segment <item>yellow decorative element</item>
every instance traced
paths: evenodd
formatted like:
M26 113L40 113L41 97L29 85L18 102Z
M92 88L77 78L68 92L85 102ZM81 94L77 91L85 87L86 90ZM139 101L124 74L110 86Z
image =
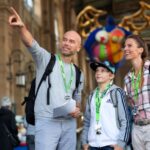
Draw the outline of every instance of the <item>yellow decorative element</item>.
M140 1L141 8L136 12L133 14L129 16L125 16L122 20L122 21L119 25L119 26L123 27L128 30L136 34L138 34L143 30L150 26L150 5L142 1ZM149 11L149 15L148 13Z
M104 15L108 13L107 12L102 10L99 10L91 6L88 6L86 7L81 11L77 17L77 24L79 31L83 38L87 38L89 34L90 33L95 29L102 26L99 22L99 17Z

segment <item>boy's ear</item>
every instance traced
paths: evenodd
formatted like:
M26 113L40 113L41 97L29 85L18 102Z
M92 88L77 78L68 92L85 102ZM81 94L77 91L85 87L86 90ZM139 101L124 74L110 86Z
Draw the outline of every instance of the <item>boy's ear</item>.
M112 73L110 73L110 78L112 81L115 77L116 76Z

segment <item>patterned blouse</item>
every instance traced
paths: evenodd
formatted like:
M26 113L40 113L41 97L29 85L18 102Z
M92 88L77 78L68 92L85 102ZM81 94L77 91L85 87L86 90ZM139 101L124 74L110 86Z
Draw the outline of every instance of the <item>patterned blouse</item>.
M132 84L132 75L134 79L134 81L137 80L137 77L133 76L133 70L129 71L129 72L125 77L124 81L125 85L125 89L129 98L129 103L131 106L133 111L134 107L135 108L137 109L135 114L134 115L134 121L143 120L147 119L150 120L150 60L146 60L144 63L143 68L142 77L143 75L142 84L141 88L138 88L137 96L134 96L137 94L134 91ZM136 97L137 99L134 98Z

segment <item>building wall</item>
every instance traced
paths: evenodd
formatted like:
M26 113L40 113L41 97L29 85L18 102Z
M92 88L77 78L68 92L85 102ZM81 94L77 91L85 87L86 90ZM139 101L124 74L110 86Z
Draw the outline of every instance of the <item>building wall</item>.
M73 6L72 1L66 0L67 1L55 0L51 1L47 0L42 1L34 0L34 4L32 9L25 6L24 0L14 1L16 0L0 0L0 21L1 19L0 26L1 26L0 31L0 44L2 55L0 55L1 59L0 60L0 77L4 80L0 80L0 98L6 95L10 97L14 102L15 109L17 114L24 114L24 109L21 105L25 95L27 95L30 85L31 80L35 73L35 67L32 59L30 55L27 51L26 48L21 41L20 37L17 31L12 29L8 24L8 18L10 14L10 9L9 11L10 6L13 6L19 14L25 23L30 32L32 33L35 38L40 44L43 47L49 51L54 53L59 51L59 46L61 39L62 41L62 36L64 32L70 29L76 29L75 14ZM27 79L25 86L16 86L16 73L23 73L26 75ZM75 64L79 64L79 58L78 60L78 54L74 59ZM80 62L81 64L86 62ZM80 66L84 67L85 65ZM84 51L81 52L84 53Z
M10 14L10 6L13 6L20 15L21 17L24 21L27 27L33 34L38 42L41 43L41 26L39 22L35 19L33 11L29 11L25 6L23 0L16 1L12 0L1 0L0 3L0 34L0 45L1 49L0 62L0 99L4 96L8 96L13 100L14 104L14 108L17 114L24 114L24 109L21 105L21 103L24 99L24 96L28 94L27 93L29 89L29 85L32 77L30 77L30 80L26 81L26 85L24 86L17 86L16 83L16 74L23 74L29 77L29 76L33 76L33 74L31 70L30 72L31 64L33 69L34 67L33 62L31 57L27 51L25 46L22 43L19 35L17 31L18 30L13 30L8 24L8 18Z

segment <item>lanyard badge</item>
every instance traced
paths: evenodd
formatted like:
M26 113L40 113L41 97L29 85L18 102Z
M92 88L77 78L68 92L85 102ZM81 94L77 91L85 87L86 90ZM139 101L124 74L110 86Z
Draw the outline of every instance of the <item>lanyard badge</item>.
M134 71L132 74L131 82L133 90L134 90L134 100L135 102L138 98L138 89L140 88L141 78L141 71L138 72L140 73L138 73L136 81L135 80L134 76L135 78Z
M73 65L71 62L70 66L70 68L71 74L70 72L71 76L69 80L67 84L67 82L66 75L64 69L64 64L61 58L60 54L57 55L57 56L59 64L61 69L61 74L63 79L66 95L70 89L71 89L71 85L74 78L73 69ZM69 100L71 97L68 95L65 96L65 100Z
M102 92L100 94L100 92L99 88L96 88L95 100L96 114L96 123L95 128L96 134L101 134L101 125L99 124L100 116L100 111L101 103L103 98L106 94L107 90L111 87L111 84L109 84L105 87L107 88Z
M141 79L141 70L140 70L137 76L137 78L135 81L135 76L133 71L132 75L131 82L133 90L134 90L134 99L133 103L134 101L134 106L132 110L132 113L134 116L138 114L138 107L139 106L135 105L135 101L137 101L138 97L138 91L140 87Z

